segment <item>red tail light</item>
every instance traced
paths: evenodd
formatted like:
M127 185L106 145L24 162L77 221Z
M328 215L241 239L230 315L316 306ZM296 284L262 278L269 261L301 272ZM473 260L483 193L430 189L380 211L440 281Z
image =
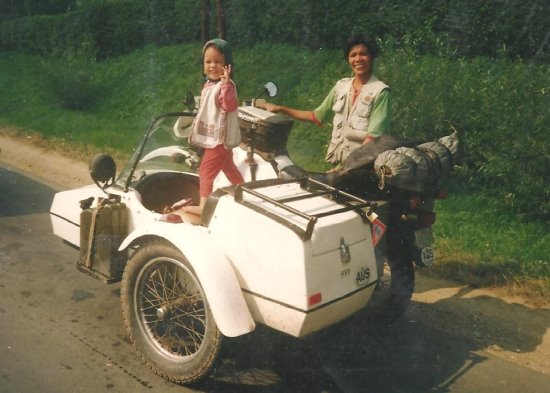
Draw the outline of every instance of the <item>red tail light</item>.
M436 220L436 213L434 212L422 211L418 213L417 218L417 225L421 227L426 227L430 226L434 224Z
M417 209L421 204L422 201L421 201L420 197L411 197L413 198L409 199L409 208L413 211Z
M438 199L446 199L447 195L448 195L448 191L444 189L442 190L438 190L435 194L435 198Z

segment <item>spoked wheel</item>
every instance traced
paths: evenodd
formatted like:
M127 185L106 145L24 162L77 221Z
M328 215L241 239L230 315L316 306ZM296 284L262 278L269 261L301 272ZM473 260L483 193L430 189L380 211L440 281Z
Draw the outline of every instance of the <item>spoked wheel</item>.
M130 337L146 362L156 373L169 380L179 383L187 383L197 381L209 372L219 352L222 336L217 327L210 310L203 290L191 266L184 256L171 245L159 241L150 243L138 249L128 262L123 275L121 290L121 299L124 321Z

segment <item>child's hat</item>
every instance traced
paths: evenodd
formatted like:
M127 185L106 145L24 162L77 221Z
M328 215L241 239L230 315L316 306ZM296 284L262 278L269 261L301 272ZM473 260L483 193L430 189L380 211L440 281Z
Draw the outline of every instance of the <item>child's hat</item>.
M213 46L220 50L224 54L225 60L226 65L233 65L233 60L232 51L230 46L228 42L220 38L215 38L206 42L203 48L202 53L202 59L204 59L204 54L207 48Z

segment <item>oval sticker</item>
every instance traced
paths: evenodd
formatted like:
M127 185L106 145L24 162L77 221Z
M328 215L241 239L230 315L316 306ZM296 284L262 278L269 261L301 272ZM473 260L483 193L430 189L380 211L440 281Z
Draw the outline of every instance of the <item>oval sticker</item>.
M356 277L355 280L357 285L360 286L365 285L368 281L370 277L370 271L369 267L361 267L359 271L356 273Z

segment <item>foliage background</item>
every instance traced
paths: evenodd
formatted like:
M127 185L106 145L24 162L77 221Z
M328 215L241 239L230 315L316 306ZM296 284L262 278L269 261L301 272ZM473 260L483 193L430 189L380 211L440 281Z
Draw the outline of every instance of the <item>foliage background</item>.
M224 0L228 40L234 45L246 47L259 43L286 44L315 49L337 49L351 33L363 32L379 38L388 46L396 48L409 48L420 54L428 53L454 57L481 56L547 60L550 52L550 35L549 26L550 4L547 0L429 0L266 0L245 1L241 0ZM35 53L55 55L81 53L100 59L129 52L147 44L164 45L191 42L199 38L201 33L201 0L7 0L0 4L0 50L26 50Z
M550 209L548 136L550 99L549 51L550 1L489 0L482 3L476 0L348 0L289 0L265 1L224 0L228 40L235 47L236 79L241 99L255 97L266 80L274 80L280 87L276 102L305 109L316 108L336 80L349 74L349 67L342 57L341 44L351 32L366 32L377 37L383 53L376 62L376 74L391 85L395 98L391 133L431 140L458 129L463 150L461 163L454 175L449 199L437 203L438 220L435 228L439 265L431 270L474 285L512 284L547 299L550 292ZM17 127L23 135L41 135L50 147L87 156L101 150L122 158L131 154L150 120L161 113L182 109L182 100L188 90L198 94L202 81L200 60L202 4L211 3L210 31L215 31L214 0L7 0L0 2L0 123ZM288 144L291 155L297 163L314 171L328 168L322 161L331 126L318 127L296 122Z
M347 74L347 67L341 56L340 47L350 33L361 31L377 37L384 54L377 63L377 75L391 85L395 99L392 132L411 137L431 139L456 128L460 132L464 155L456 184L462 189L492 195L521 216L544 221L550 218L548 130L550 99L549 43L550 1L491 0L482 2L475 0L369 0L304 0L254 1L224 0L227 38L239 51L236 77L240 85L259 86L265 80L276 79L280 86L279 102L308 109L318 105L334 81ZM56 59L57 67L47 70L48 80L45 94L52 94L53 103L67 110L79 111L89 125L103 122L94 118L94 112L106 105L114 106L121 115L144 111L137 104L160 110L174 92L167 84L179 86L176 74L172 81L163 68L173 60L159 51L150 51L142 69L131 70L146 78L132 97L121 97L114 89L129 90L116 75L117 57L150 46L155 48L200 42L201 1L195 0L96 0L92 1L62 0L10 0L0 4L0 49L5 53L22 52ZM291 141L306 166L324 168L317 150L307 149L311 145L323 149L325 142L324 133L298 124ZM22 118L25 111L16 100L10 99L4 103L1 116L6 121ZM194 79L185 88L197 91L200 80L194 72L196 59L186 59ZM9 89L9 80L5 74L3 89ZM97 69L107 74L98 78Z

